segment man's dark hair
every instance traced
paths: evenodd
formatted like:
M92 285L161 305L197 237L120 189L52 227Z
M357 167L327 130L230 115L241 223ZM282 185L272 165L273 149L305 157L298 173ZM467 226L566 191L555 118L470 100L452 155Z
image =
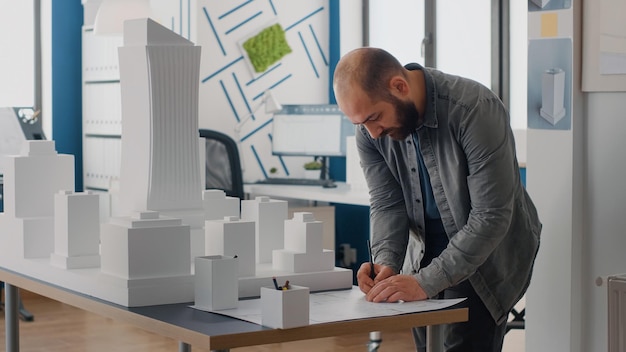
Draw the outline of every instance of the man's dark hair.
M361 86L364 91L373 101L384 100L388 101L391 97L388 84L392 77L396 75L400 75L405 76L403 67L395 57L383 49L375 48L364 48L364 50L361 62L362 66L360 71L355 78L355 82Z

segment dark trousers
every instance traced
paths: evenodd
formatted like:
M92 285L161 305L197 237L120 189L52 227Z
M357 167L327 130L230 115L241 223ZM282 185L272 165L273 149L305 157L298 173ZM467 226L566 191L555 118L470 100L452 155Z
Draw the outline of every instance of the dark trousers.
M466 352L472 351L479 352L498 352L502 350L503 341L506 330L506 321L499 325L497 325L467 279L456 286L445 290L441 293L439 298L449 299L467 297L467 306L469 310L469 320L468 322L443 325L444 350L447 352L459 351ZM426 328L412 328L417 351L422 352L426 352Z

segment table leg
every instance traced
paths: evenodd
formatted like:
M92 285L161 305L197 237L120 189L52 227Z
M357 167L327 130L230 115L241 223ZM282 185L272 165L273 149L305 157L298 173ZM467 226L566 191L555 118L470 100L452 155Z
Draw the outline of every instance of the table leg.
M429 325L426 329L426 352L443 352L443 342L442 329L442 325Z
M19 336L18 313L19 300L18 293L18 288L5 282L5 315L6 347L6 352L19 352Z

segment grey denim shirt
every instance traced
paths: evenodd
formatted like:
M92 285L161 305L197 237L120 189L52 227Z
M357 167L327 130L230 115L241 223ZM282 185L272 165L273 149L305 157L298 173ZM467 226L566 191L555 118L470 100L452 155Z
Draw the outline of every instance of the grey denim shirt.
M497 323L503 323L516 302L523 296L529 283L535 258L538 250L541 225L534 205L522 185L508 113L499 98L488 89L476 82L413 64L412 69L421 69L425 75L427 102L422 124L417 130L420 147L431 182L434 195L449 242L447 248L427 266L413 274L430 298L468 278ZM371 204L370 217L373 255L376 263L387 265L399 272L403 264L409 239L409 230L424 240L424 213L416 151L411 135L401 142L387 137L372 139L364 126L356 126L356 141L364 173L368 184Z

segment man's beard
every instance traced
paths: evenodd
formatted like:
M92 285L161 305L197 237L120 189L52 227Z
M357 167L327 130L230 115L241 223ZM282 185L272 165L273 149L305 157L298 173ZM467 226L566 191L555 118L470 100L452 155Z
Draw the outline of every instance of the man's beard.
M405 139L417 129L419 122L419 112L412 101L405 102L394 96L390 96L390 103L394 105L396 114L400 127L387 129L383 133L383 135L387 135L393 139L399 141L401 141Z

